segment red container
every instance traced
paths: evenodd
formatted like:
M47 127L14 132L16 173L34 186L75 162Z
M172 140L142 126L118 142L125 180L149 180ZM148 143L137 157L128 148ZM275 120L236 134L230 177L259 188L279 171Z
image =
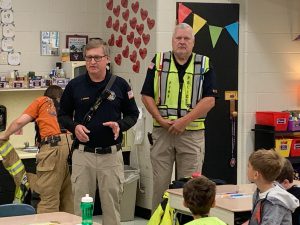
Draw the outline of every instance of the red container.
M287 130L288 122L290 114L289 112L274 112L268 111L270 112L256 112L256 124L274 126L274 131L285 131Z
M293 139L292 141L290 153L290 156L294 157L295 156L300 156L300 139Z

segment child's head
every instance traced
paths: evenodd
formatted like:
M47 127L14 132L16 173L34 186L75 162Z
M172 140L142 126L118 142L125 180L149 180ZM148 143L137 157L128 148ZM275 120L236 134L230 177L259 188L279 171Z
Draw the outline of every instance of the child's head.
M293 182L294 176L294 170L292 165L290 161L286 159L284 159L284 165L282 169L280 174L279 175L276 180L281 184L282 184L285 189L289 188L290 184L294 183Z
M270 150L261 149L256 151L255 151L250 155L248 165L248 177L249 181L256 183L257 180L263 180L270 183L276 180L276 179L280 173L284 163L284 158L280 156L277 152L272 149Z
M215 202L216 190L216 185L215 183L204 176L199 177L191 179L184 185L183 190L184 205L189 208L193 215L196 216L201 216L208 215L211 207L213 207Z

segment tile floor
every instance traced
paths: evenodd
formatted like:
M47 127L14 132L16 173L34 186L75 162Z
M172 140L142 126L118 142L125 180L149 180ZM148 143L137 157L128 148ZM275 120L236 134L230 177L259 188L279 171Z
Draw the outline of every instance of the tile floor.
M125 222L121 222L122 225L147 225L148 221L148 220L138 217L134 217L136 218L132 221ZM102 220L101 219L101 215L97 216L95 216L93 217L93 221L101 224Z

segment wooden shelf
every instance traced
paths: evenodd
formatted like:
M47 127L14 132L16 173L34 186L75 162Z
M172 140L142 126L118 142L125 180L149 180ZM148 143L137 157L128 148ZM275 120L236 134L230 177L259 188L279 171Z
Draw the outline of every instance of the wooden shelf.
M22 91L20 92L25 91L43 91L47 89L48 88L2 88L1 87L0 92L13 92Z

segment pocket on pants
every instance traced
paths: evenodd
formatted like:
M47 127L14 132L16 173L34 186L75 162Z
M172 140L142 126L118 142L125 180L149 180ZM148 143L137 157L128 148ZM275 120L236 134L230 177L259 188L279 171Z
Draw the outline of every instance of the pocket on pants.
M37 165L37 171L42 171L40 172L46 171L50 171L54 170L57 161L58 153L58 148L52 148L44 151L40 152L36 155Z

